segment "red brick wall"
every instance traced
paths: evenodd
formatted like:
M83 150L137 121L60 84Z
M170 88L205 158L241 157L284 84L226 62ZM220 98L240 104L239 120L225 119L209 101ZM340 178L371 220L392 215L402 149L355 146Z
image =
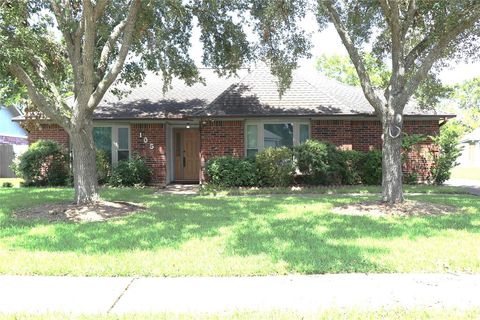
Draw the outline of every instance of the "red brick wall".
M352 150L352 136L351 121L341 120L311 120L311 138L314 139L324 141L328 141L343 149Z
M231 155L241 157L245 155L244 128L245 126L244 121L227 121L229 120L215 121L203 121L200 126L200 150L202 174L201 180L204 180L203 171L206 161L211 158L217 156Z
M376 120L347 121L343 120L313 120L311 123L312 138L325 141L329 141L344 149L351 149L360 151L379 150L382 148L382 127L380 121ZM424 180L428 178L429 172L432 162L429 155L431 151L437 152L429 139L423 143L417 144L409 155L404 167L404 173L409 174L413 172L417 172L419 180ZM439 132L439 124L437 120L406 120L404 123L404 132L408 134L437 135Z
M41 139L46 140L53 140L63 145L67 148L69 148L69 136L67 132L61 126L54 124L40 124L39 126L29 132L28 137L28 143L31 144Z
M131 148L132 154L138 154L145 158L147 165L153 170L153 177L152 182L155 184L166 184L166 129L164 124L131 124ZM145 137L149 140L146 144L144 141ZM153 143L153 149L149 148ZM142 137L140 137L140 133L142 133Z

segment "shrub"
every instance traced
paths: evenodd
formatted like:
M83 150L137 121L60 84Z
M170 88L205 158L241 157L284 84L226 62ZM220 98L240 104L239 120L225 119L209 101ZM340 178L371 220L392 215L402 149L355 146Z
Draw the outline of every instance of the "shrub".
M452 168L457 165L456 160L460 156L462 149L459 144L460 136L459 131L454 128L442 128L440 135L431 138L439 148L439 152L432 152L433 164L431 167L431 176L434 183L440 185L450 178Z
M70 173L70 166L68 154L63 146L52 140L40 140L28 146L30 147L21 155L12 167L15 171L16 175L24 179L24 186L61 186L66 184Z
M365 153L363 152L351 150L340 151L342 169L341 173L342 177L342 183L346 185L354 185L362 183L362 179L361 174L363 162L365 157Z
M293 183L295 168L293 157L293 153L291 149L287 147L279 147L277 148L268 148L258 153L257 154L255 160L258 171L261 184L267 186L278 186L282 187L291 185Z
M254 159L248 158L244 159L230 156L211 158L206 165L206 174L209 182L216 186L227 187L239 187L254 186L259 184L256 164Z
M10 182L3 182L2 185L3 188L12 188L13 186L14 185Z
M96 167L98 183L100 184L104 184L108 182L110 178L111 172L111 166L109 157L106 151L102 150L97 150L96 153Z
M339 150L331 143L314 140L309 140L304 143L294 148L294 152L299 171L306 177L305 182L313 184L321 184L325 185L332 184L338 184L342 182L342 172L343 170L342 157Z
M143 158L139 157L132 158L134 159L119 162L117 166L113 169L109 180L109 184L116 187L123 186L127 186L144 185L149 183L151 179L152 173L150 168L146 164Z
M362 184L369 185L381 185L382 181L382 155L381 151L376 150L370 151L364 153L361 161L361 165L359 167L359 171L360 177Z

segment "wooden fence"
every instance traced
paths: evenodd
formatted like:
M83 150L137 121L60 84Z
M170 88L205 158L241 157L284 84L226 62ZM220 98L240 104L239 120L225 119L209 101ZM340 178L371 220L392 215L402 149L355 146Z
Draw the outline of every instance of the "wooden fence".
M15 176L14 172L10 169L10 166L15 158L15 154L14 150L13 145L7 144L0 144L0 178L11 178L15 177Z

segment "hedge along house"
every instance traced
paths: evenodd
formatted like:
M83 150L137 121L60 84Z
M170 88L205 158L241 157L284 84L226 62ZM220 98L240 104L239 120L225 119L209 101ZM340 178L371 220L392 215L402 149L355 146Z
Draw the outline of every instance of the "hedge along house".
M153 171L155 184L167 184L173 182L196 183L204 180L203 168L207 160L217 156L231 155L240 157L251 156L268 147L293 146L310 139L330 141L341 148L362 151L381 149L382 143L380 123L360 89L348 86L322 76L316 72L305 72L298 69L294 74L290 89L280 98L275 78L264 65L250 70L240 70L238 77L220 78L210 69L199 69L204 82L189 86L174 78L170 89L164 95L162 77L152 74L147 76L143 86L129 89L123 99L108 93L94 114L94 139L97 147L106 151L110 156L113 165L136 154L142 156ZM451 116L435 114L433 110L425 111L410 103L405 110L404 132L411 134L437 135L441 123ZM69 136L61 127L44 121L29 133L29 143L42 139L53 139L69 147ZM417 166L415 161L424 163L420 176L424 175L428 160L417 153L411 157L407 171ZM432 146L427 140L420 148L424 151Z

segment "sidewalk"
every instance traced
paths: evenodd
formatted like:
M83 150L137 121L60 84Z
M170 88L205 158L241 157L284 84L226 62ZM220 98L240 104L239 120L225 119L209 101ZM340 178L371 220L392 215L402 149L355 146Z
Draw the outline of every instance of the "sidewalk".
M386 308L401 307L405 308L436 307L466 309L480 306L480 274L473 275L435 274L339 274L335 275L245 277L134 278L122 277L116 278L76 277L0 276L0 313L26 312L31 313L46 312L89 313L174 312L218 312L236 310L289 310L301 312L314 312L320 309L336 307Z
M474 195L480 196L480 181L476 180L456 179L451 179L447 181L446 180L445 185L463 187L467 188L470 193Z

